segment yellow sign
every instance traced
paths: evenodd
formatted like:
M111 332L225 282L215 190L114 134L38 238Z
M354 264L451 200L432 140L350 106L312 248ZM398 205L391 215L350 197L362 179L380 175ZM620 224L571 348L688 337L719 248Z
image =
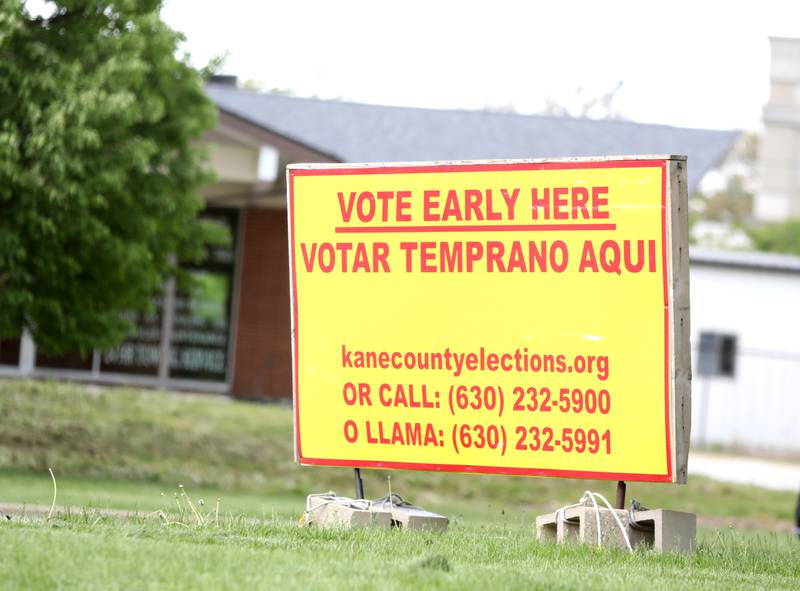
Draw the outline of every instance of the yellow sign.
M676 472L675 429L688 432L673 404L674 349L671 343L671 274L670 156L623 159L405 165L292 165L288 170L294 364L295 447L300 463L309 464L663 481L683 480Z

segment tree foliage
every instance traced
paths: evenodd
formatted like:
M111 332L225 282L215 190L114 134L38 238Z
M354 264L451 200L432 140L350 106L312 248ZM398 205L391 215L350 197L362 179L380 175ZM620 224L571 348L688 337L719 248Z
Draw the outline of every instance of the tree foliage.
M215 110L203 93L201 76L176 54L181 37L160 21L158 0L58 0L50 17L32 16L21 1L0 0L0 336L18 335L24 327L32 332L39 348L48 352L113 346L132 328L121 316L121 311L147 308L168 274L177 272L177 262L200 258L210 230L196 217L202 205L197 189L210 179L195 141L214 124Z
M747 177L737 173L726 177L724 186L708 193L697 191L692 197L693 201L700 203L701 215L703 220L709 221L724 222L736 226L748 224L752 217L754 194L748 185L749 181Z
M750 228L748 233L755 247L760 250L777 252L800 255L800 219L791 219L786 221L766 224Z
M753 182L756 176L759 144L759 136L752 132L744 132L739 137L721 169L720 173L724 179L721 185L715 189L707 192L697 191L691 196L692 206L698 219L725 223L735 226L745 226L752 222L754 195Z

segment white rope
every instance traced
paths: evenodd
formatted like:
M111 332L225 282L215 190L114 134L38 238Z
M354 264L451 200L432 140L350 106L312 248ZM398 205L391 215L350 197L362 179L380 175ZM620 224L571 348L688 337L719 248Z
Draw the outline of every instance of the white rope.
M597 543L598 547L602 547L602 535L600 514L600 510L597 501L597 497L603 502L610 511L621 533L629 552L633 552L629 537L625 528L616 512L608 501L602 494L590 491L586 491L583 495L578 503L564 506L557 510L556 515L556 523L562 522L566 522L565 511L571 508L587 506L590 501L594 510L597 534Z
M306 509L304 513L304 521L307 523L312 514L323 507L332 504L336 504L358 510L366 510L372 513L374 508L379 508L385 510L385 505L388 501L390 508L412 506L401 497L401 496L395 493L391 493L383 498L374 500L360 499L354 499L347 497L342 497L331 491L326 493L315 493L307 496ZM323 502L319 503L312 507L312 499L323 499Z
M579 507L584 506L584 502L580 502L575 504L567 505L562 507L556 511L556 518L557 524L560 522L566 522L567 520L565 516L565 511L571 508Z
M365 499L355 499L337 496L333 491L326 493L318 493L307 495L307 501L305 515L308 515L321 508L330 504L337 504L355 509L372 511L373 502ZM312 507L311 499L325 499L324 502L317 504Z
M602 494L598 493L593 493L586 491L593 496L599 497L610 511L622 535L628 549L632 553L633 551L627 531L625 527L622 523L616 511ZM595 504L595 509L597 512L599 521L599 511Z
M584 502L587 497L591 500L595 512L598 547L602 547L602 535L600 515L599 508L596 501L594 494L590 491L586 491L580 500Z

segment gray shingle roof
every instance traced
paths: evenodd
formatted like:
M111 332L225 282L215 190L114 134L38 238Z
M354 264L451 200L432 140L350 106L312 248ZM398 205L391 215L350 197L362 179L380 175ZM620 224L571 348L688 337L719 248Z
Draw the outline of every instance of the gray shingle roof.
M281 134L319 151L336 157L343 162L375 162L490 159L652 154L684 154L688 156L689 189L693 190L706 172L718 164L730 148L739 132L680 128L669 126L628 122L460 110L444 110L371 105L329 100L307 99L248 91L229 86L209 84L206 88L207 93L220 109Z

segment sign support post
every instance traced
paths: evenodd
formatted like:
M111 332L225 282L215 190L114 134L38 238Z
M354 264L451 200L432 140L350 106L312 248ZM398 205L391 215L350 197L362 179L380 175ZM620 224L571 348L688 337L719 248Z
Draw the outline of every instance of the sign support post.
M623 480L619 480L617 484L616 499L615 505L616 509L625 509L626 484Z
M356 467L354 469L355 491L356 499L363 499L365 498L364 494L362 476L361 478L360 468Z

